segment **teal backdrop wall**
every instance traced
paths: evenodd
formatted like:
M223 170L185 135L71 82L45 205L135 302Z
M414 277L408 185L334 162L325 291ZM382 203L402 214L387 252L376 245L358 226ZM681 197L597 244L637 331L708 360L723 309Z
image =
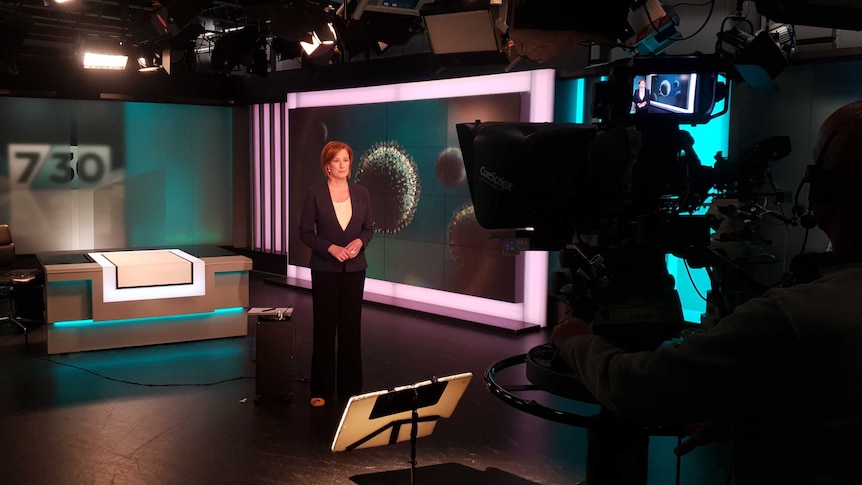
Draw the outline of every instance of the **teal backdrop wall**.
M3 119L0 135L0 223L10 224L19 254L30 254L41 251L193 244L232 244L232 182L232 108L170 104L18 98L0 98L0 115Z
M129 103L125 107L125 142L128 148L126 173L127 197L125 207L126 221L135 221L127 231L129 244L134 245L209 243L226 244L231 242L232 206L231 174L232 166L231 108L218 107Z

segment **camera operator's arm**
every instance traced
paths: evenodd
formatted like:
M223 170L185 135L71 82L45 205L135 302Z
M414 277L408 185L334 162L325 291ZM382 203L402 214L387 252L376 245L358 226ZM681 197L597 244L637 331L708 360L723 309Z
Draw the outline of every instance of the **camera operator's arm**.
M666 344L651 352L627 352L601 337L581 331L587 324L568 321L555 330L553 340L561 357L571 366L574 374L603 406L630 420L646 424L686 424L769 413L789 402L799 402L796 394L804 360L798 332L779 301L761 298L743 305L709 332L688 337L681 343Z
M591 324L572 316L566 316L557 323L553 330L551 341L554 346L558 346L558 342L562 342L573 336L582 335L593 335L592 327Z

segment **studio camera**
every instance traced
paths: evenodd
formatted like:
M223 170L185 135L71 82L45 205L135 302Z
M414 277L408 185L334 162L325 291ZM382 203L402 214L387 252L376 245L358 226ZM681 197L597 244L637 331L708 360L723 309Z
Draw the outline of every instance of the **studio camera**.
M743 160L719 159L715 167L703 165L694 150L694 139L680 125L705 123L726 110L726 87L720 81L721 67L712 56L665 56L628 60L608 66L608 78L593 85L592 115L596 124L483 122L463 123L456 126L476 217L481 226L497 233L509 250L559 250L561 271L551 276L551 294L565 300L574 314L595 324L593 328L626 349L652 348L679 331L685 325L673 277L667 272L666 255L671 254L694 261L697 266L733 267L733 262L711 248L716 218L703 210L713 198L738 200L755 196L768 177L768 165L785 147L743 154ZM632 96L640 84L653 94L646 109L637 110Z

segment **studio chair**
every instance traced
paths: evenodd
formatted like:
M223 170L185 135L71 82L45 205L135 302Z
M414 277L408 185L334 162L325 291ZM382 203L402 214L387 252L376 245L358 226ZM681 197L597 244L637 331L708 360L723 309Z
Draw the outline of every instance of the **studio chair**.
M13 264L15 257L15 246L11 236L11 232L7 224L0 224L0 268L7 269Z
M25 343L27 343L27 328L21 321L16 318L15 313L14 281L15 277L11 267L15 259L15 245L12 239L11 232L7 224L0 224L0 271L3 271L0 275L0 302L5 303L7 310L6 314L0 317L0 322L7 323L18 326L23 332L25 339Z

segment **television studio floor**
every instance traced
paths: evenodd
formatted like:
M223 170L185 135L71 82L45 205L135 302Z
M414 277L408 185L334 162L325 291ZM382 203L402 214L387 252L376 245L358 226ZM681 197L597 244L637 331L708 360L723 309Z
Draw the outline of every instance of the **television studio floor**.
M44 325L31 328L28 346L16 327L0 324L0 476L5 484L369 484L491 484L498 485L573 484L585 480L587 431L533 416L504 403L484 387L483 375L491 365L548 341L547 328L521 334L370 304L363 313L363 360L366 392L416 383L434 377L469 372L474 376L451 418L440 420L432 434L416 440L416 468L411 481L410 442L336 453L329 449L344 407L331 402L323 409L310 408L308 382L312 318L309 292L265 282L271 275L253 272L250 291L252 306L294 306L295 354L291 400L267 399L255 404L255 320L250 317L248 337L46 356ZM725 451L717 445L701 448L681 461L679 471L672 451L677 438L655 437L650 440L648 484L723 484L727 479ZM561 410L585 410L584 406L540 391L526 391L518 395ZM509 368L498 375L501 384L527 383L522 366Z

